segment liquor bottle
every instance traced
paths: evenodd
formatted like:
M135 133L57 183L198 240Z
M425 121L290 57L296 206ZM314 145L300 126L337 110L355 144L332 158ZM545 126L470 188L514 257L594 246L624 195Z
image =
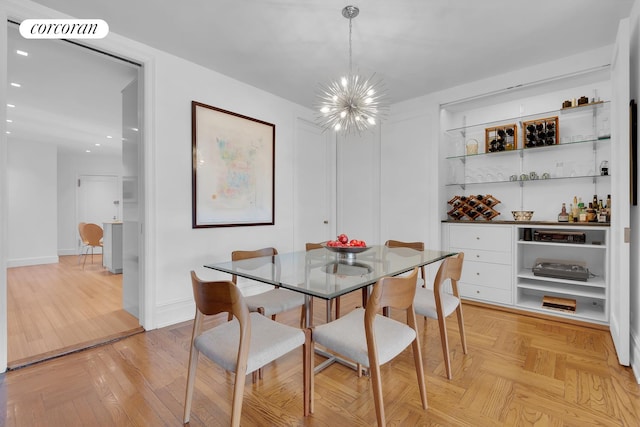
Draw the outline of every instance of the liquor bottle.
M570 206L568 214L568 222L574 222L575 220L574 213L573 215L574 209L573 204L570 204Z
M558 222L569 222L569 215L567 212L565 203L562 203L562 207L561 211L558 215Z
M598 204L598 200L597 195L595 195L593 196L593 200L592 202L593 206L591 206L595 209L597 208Z

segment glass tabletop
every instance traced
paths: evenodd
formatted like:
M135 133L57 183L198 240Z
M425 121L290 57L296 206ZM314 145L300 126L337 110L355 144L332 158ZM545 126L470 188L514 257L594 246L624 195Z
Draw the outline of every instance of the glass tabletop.
M456 254L456 252L431 250L419 251L408 248L389 248L383 245L378 245L356 254L335 253L324 248L307 251L285 253L271 256L204 265L208 268L269 284L276 285L308 295L324 299L332 299L372 284L381 278L387 276L394 276L411 270L415 267L426 265Z

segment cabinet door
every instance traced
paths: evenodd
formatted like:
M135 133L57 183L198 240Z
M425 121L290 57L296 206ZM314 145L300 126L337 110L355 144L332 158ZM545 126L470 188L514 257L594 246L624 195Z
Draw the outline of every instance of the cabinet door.
M630 42L629 19L624 19L620 21L612 62L612 141L615 145L612 149L612 203L611 236L611 273L610 330L617 352L619 363L623 365L630 365L630 298L629 275L630 245L625 235L630 226L629 177L629 107L630 77L629 46Z

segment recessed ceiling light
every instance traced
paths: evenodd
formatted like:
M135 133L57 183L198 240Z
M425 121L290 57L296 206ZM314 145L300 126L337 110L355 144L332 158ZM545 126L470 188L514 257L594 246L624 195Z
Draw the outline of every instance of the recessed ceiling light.
M9 83L11 84L11 86L19 88L20 86L21 88L21 84L13 82Z
M11 119L6 119L6 122L11 123L14 121Z
M16 105L12 104L7 103L7 105L6 103L7 107L11 108L15 108L15 106Z
M28 52L20 50L16 50L16 53L19 55L23 56L27 56L29 55Z
M105 137L108 139L112 139L112 136L108 135Z
M10 134L11 132L10 131L6 131L6 134Z
M89 153L92 151L88 149L84 152Z
M132 130L137 132L139 129L134 127L131 128Z
M95 143L95 146L99 147L101 144L99 143Z

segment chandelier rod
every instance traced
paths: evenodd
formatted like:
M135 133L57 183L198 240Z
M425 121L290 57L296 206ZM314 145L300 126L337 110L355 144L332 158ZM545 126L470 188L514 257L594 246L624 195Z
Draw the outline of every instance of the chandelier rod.
M342 12L342 16L349 19L349 75L353 75L352 68L352 19L358 16L359 12L359 8L355 6L350 5L343 8Z

